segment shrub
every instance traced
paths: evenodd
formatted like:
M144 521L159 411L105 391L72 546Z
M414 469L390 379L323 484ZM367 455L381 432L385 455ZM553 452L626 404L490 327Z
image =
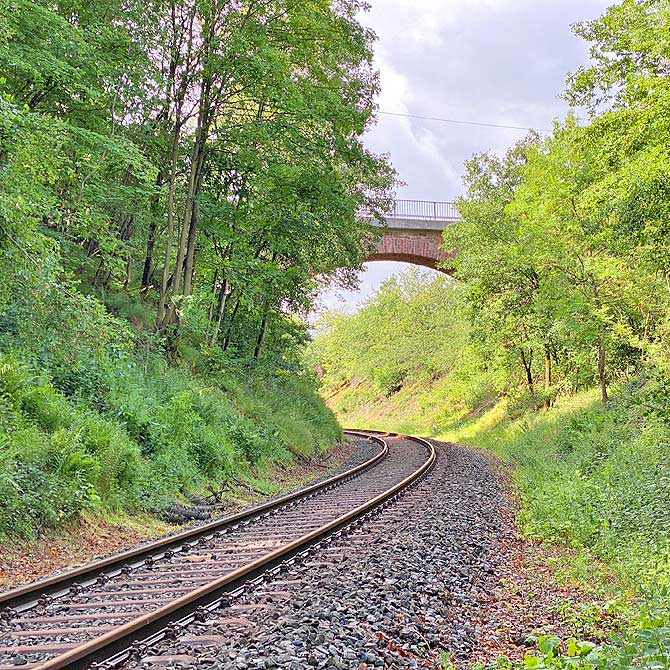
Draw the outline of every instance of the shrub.
M59 429L68 427L72 422L74 413L68 401L52 387L46 384L26 388L21 397L21 410L29 421L33 422L40 428L48 433L52 433Z
M610 644L597 645L589 641L578 640L573 638L563 641L554 636L542 636L538 639L536 652L527 654L522 663L515 663L503 658L488 666L477 664L472 670L501 670L505 668L523 670L627 670L634 668L644 670L659 670L670 667L670 613L667 602L663 597L657 597L643 605L640 611L625 634L614 638Z
M257 366L245 369L245 382L240 381L240 363L192 371L184 367L168 367L160 353L147 350L137 359L84 347L69 357L65 354L49 361L51 366L38 372L32 354L17 349L12 355L0 355L0 442L1 456L0 494L6 502L0 511L0 534L29 535L75 518L84 508L113 509L161 508L188 491L197 492L212 484L218 486L229 476L247 476L251 467L262 468L267 462L289 460L292 454L307 456L334 443L341 433L333 415L322 405L311 382Z

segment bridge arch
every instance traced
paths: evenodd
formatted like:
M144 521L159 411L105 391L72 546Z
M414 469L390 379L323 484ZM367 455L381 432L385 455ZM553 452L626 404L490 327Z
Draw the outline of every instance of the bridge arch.
M405 262L442 271L440 268L436 267L438 263L448 258L451 254L444 251L441 247L442 238L440 232L427 234L420 231L400 231L391 229L386 231L378 243L375 251L368 257L367 262L380 261L396 261Z
M386 223L384 233L377 244L376 250L368 257L367 261L401 261L446 272L437 267L437 264L453 256L453 252L447 252L442 247L442 232L446 226L460 218L453 202L445 202L408 200L396 200L392 210L386 217ZM373 225L382 226L380 222L373 220Z

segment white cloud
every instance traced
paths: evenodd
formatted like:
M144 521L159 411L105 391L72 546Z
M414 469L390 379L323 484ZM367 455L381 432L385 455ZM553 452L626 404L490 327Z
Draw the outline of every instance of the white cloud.
M607 6L607 0L392 0L373 0L372 11L361 18L378 33L377 61L383 86L379 101L381 110L485 122L546 128L551 126L552 118L565 114L566 106L558 97L564 86L565 73L585 60L588 47L571 34L570 24L576 20L596 16ZM523 136L522 132L452 125L380 115L378 126L369 135L369 145L378 152L389 152L406 186L407 197L451 199L461 192L460 177L463 161L474 152L488 150L501 151Z

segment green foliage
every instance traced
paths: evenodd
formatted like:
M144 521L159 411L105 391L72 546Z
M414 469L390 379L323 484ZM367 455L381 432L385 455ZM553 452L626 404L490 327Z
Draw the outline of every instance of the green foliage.
M648 362L667 368L668 298L668 144L670 125L670 92L667 75L669 9L666 2L627 0L608 9L602 18L575 25L575 32L591 42L592 63L570 76L567 97L572 103L588 105L592 115L590 123L580 127L573 116L555 124L553 135L543 140L532 134L502 157L478 155L466 164L467 195L459 201L462 221L444 231L448 247L460 250L452 264L457 274L466 284L474 337L483 343L512 386L524 379L532 393L545 363L552 371L543 379L549 403L556 393L600 385L602 400L607 402L607 387L633 375Z
M537 642L537 652L527 653L522 663L515 663L503 658L490 665L476 664L472 670L501 670L506 669L529 670L561 670L566 669L589 670L628 670L632 668L641 668L647 670L659 670L670 666L670 613L666 600L659 599L643 603L640 613L635 617L626 633L616 638L609 644L598 645L591 642L572 638L563 641L554 636L541 636Z
M232 475L237 478L277 460L289 461L293 453L306 457L331 446L341 435L338 425L316 396L313 385L290 376L285 379L267 372L249 371L248 382L242 383L231 376L223 380L216 373L198 378L184 370L170 369L155 355L153 369L145 371L133 364L111 370L104 384L106 391L97 410L82 399L70 400L27 366L6 355L0 358L0 458L2 462L0 493L6 503L0 513L0 534L28 535L76 517L84 508L133 509L166 505L185 490L198 491L210 483L216 486Z
M378 81L372 66L372 34L357 21L358 0L266 3L180 0L64 2L0 0L0 390L0 498L0 533L30 534L74 517L86 507L158 507L184 492L258 471L273 461L309 456L334 444L341 430L303 369L299 353L309 336L301 317L310 309L320 277L351 281L351 268L361 261L371 240L370 226L358 216L359 210L377 211L386 203L395 175L386 160L366 151L360 138L372 121Z
M265 345L272 357L290 354L301 334L287 337L293 312L307 312L314 297L317 275L351 277L339 269L359 264L370 243L370 226L357 215L361 209L376 211L386 204L395 175L386 160L367 152L360 139L372 120L378 81L371 65L373 35L354 18L360 7L358 0L260 3L197 2L193 0L68 3L24 0L2 0L0 54L0 244L3 250L19 250L24 264L51 265L57 281L62 268L95 289L118 314L157 328L174 351L184 336L258 358ZM148 308L140 309L136 299L124 304L118 293L140 288Z
M492 399L502 387L495 368L486 359L477 343L471 340L462 287L448 277L425 273L415 269L388 280L354 315L331 312L324 315L315 338L307 352L307 361L320 376L324 395L345 423L399 431L438 434Z
M523 505L520 520L525 531L534 538L566 544L606 563L625 582L638 589L645 585L670 584L670 517L670 482L666 468L670 444L670 430L667 423L641 407L641 398L647 395L644 389L630 389L607 408L600 407L591 394L584 394L571 400L561 400L551 413L511 419L497 408L452 434L454 438L494 450L517 466L515 476L522 495Z
M77 413L67 400L47 383L34 377L14 360L5 356L0 358L0 403L3 420L0 429L0 456L3 474L0 480L0 493L4 503L0 512L0 533L26 534L44 525L52 526L75 516L84 508L95 506L99 501L99 487L104 485L108 473L101 467L111 443L101 445L89 436L89 445L96 448L102 458L98 460L89 453L79 437L84 428L85 417Z
M324 384L331 389L357 378L370 382L377 392L388 395L398 392L406 382L437 378L453 369L468 341L468 328L459 311L459 292L457 286L447 277L436 278L412 269L399 277L391 277L355 314L327 313L319 324L320 334L315 341L310 354L312 362L320 368Z

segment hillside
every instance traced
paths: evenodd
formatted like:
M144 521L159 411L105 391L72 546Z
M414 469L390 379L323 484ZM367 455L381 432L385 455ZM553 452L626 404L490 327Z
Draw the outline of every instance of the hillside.
M309 332L304 321L320 284L315 277L347 283L372 242L369 226L357 216L360 211L376 212L388 202L395 175L387 160L369 152L360 139L373 119L376 86L371 49L373 37L344 5L292 4L277 12L272 3L126 2L53 2L0 1L0 500L0 538L33 536L78 518L81 512L155 511L240 480L261 480L268 464L307 458L332 447L342 433L316 393L313 378L298 361ZM319 43L321 50L304 49L302 45Z

